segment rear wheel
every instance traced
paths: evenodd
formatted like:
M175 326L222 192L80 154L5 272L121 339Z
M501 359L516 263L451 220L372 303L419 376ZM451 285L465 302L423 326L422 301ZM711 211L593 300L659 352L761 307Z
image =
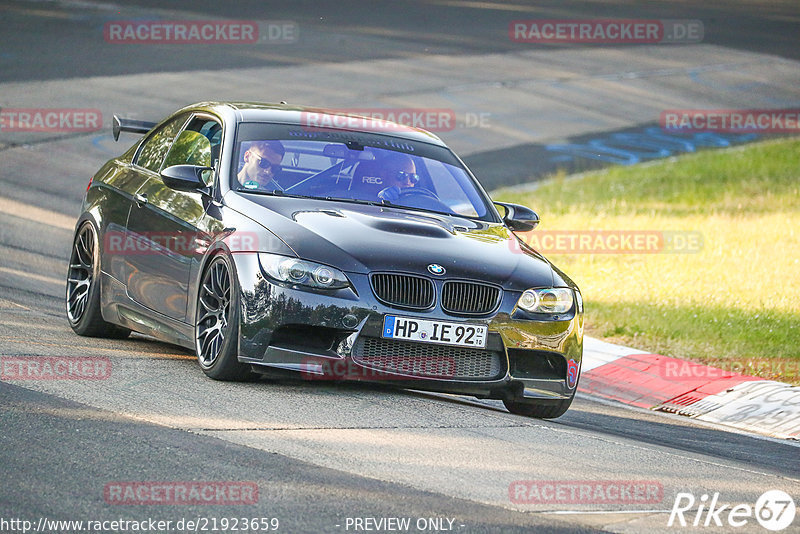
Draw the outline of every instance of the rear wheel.
M543 419L550 419L557 418L564 414L572 404L577 388L568 399L556 401L541 400L537 401L521 400L502 400L508 411L514 414Z
M243 380L252 376L249 366L238 362L238 287L229 259L221 253L211 261L204 273L198 294L195 325L195 345L198 361L204 373L211 378L218 380Z
M78 334L83 336L113 338L125 338L130 334L130 330L107 322L103 319L100 308L99 257L99 247L97 233L92 223L86 221L79 229L75 237L70 258L66 289L66 311L71 328Z

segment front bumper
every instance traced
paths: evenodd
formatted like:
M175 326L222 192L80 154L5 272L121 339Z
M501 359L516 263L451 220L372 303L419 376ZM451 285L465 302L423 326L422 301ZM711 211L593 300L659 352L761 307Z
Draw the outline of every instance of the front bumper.
M233 255L240 287L241 304L239 350L239 361L254 365L254 370L268 374L292 373L308 379L378 382L416 389L500 399L519 398L560 400L572 397L577 380L568 381L568 370L580 369L582 354L583 316L575 311L559 316L534 316L515 307L521 292L505 290L498 310L489 316L461 317L444 312L437 302L432 309L421 312L399 309L382 304L373 294L367 274L346 273L354 287L329 292L282 285L267 279L262 272L256 254L242 253ZM488 325L489 333L486 350L466 349L428 343L382 340L381 333L386 314L469 324ZM438 291L443 280L434 280Z

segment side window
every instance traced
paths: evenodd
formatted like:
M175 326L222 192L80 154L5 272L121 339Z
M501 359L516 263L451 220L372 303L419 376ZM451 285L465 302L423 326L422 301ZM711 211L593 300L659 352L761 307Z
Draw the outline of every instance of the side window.
M194 117L177 139L170 150L164 162L163 167L182 164L209 166L216 170L220 155L222 132L222 126L217 121L202 117ZM211 186L211 175L205 181Z
M134 163L157 173L160 170L161 164L173 140L186 120L186 115L182 115L165 124L147 139L136 157Z
M216 168L220 156L220 152L222 135L222 127L217 121L201 117L197 117L190 122L186 129L190 131L194 131L199 133L206 137L210 142L211 148L212 167Z

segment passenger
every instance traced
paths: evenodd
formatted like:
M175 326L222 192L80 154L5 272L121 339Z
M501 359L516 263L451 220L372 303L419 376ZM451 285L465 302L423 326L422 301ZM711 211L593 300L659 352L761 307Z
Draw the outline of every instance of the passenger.
M237 177L242 186L247 189L274 190L284 190L274 178L281 172L281 163L286 150L280 141L259 141L252 143L243 156L244 164Z
M414 161L410 156L400 153L393 153L380 162L380 168L378 172L383 180L388 186L378 193L378 199L390 202L398 199L404 188L413 188L419 182L419 176L416 172Z

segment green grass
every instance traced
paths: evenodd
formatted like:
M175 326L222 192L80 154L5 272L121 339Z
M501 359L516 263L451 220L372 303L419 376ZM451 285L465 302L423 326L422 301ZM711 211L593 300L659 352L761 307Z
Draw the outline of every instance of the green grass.
M606 340L673 357L688 359L773 379L800 384L800 174L800 139L781 139L725 151L708 151L645 165L614 168L573 178L554 176L530 193L499 192L496 199L528 205L538 212L543 221L533 233L554 230L641 230L702 232L704 248L695 253L633 254L547 254L550 259L580 285L586 303L587 333Z

